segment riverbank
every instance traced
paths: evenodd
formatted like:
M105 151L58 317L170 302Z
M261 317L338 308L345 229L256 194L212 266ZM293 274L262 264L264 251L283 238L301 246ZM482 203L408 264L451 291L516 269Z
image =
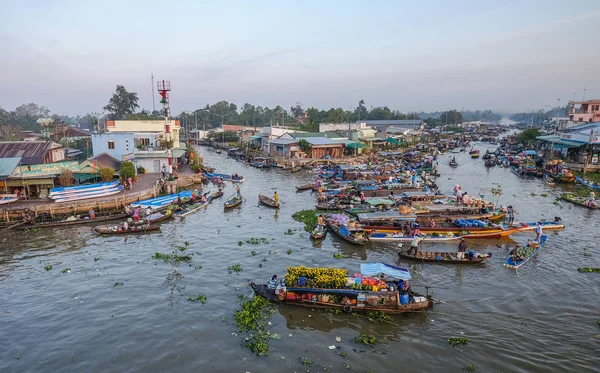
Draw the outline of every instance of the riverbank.
M61 215L69 215L87 213L91 208L98 212L123 209L127 205L142 200L157 197L160 193L160 185L158 181L160 177L160 173L147 173L138 175L132 190L126 190L115 195L97 198L87 199L65 203L56 203L51 200L21 200L4 206L0 211L0 222L10 223L22 220L24 211L31 211L36 217L41 214L49 214L50 216ZM192 186L201 184L201 176L194 173L189 168L185 168L179 175L177 182L177 188L187 188Z

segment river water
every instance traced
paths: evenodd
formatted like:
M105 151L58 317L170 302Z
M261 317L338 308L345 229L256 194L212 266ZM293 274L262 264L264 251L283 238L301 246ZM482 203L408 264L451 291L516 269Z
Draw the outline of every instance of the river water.
M482 159L472 161L467 153L457 154L458 169L448 168L449 155L441 155L439 185L448 194L457 182L470 194L482 193L491 199L490 188L500 185L503 191L499 204L516 206L517 221L532 221L560 216L568 226L564 231L550 232L546 249L517 272L501 266L511 246L534 236L533 232L521 233L503 241L469 242L471 248L494 254L488 264L472 267L397 262L395 244L382 244L354 247L329 234L320 247L313 247L301 224L290 217L296 211L314 206L314 196L309 192L296 193L294 186L312 181L311 173L256 169L201 147L205 162L226 173L238 173L247 177L241 191L248 200L239 208L225 213L222 207L223 199L184 219L165 223L160 233L127 237L98 237L87 227L51 229L34 232L0 232L0 372L294 372L309 369L299 361L302 356L312 360L312 371L353 372L462 372L469 364L482 372L533 372L598 371L600 364L600 275L578 273L576 268L585 266L600 267L598 212L563 203L553 203L563 189L547 187L540 179L522 180L503 168L485 169ZM273 274L284 275L288 265L333 266L348 268L352 274L364 260L403 264L411 269L415 285L430 285L435 298L444 301L424 314L394 316L392 324L314 310L279 307L271 319L271 332L281 337L270 341L272 349L268 357L257 357L244 347L243 335L237 335L233 319L238 295L250 295L249 281L264 282ZM188 241L188 253L195 253L191 264L172 265L150 259L155 252L169 252ZM271 195L277 189L283 206L277 211L258 205L257 193ZM353 338L360 332L375 336L379 342L373 349L353 343ZM452 348L446 340L452 337L466 337L471 344ZM206 295L206 304L185 301L188 296ZM268 239L268 244L254 245L244 242L252 237ZM228 273L228 266L240 264L241 273ZM227 186L224 198L235 192L231 185ZM333 259L335 252L342 252L347 258ZM482 151L493 146L478 144Z

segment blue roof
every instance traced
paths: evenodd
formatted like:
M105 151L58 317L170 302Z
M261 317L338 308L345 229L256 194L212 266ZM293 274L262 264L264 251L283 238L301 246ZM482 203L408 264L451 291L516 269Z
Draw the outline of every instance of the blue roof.
M409 270L405 268L397 267L392 265L380 263L368 263L360 265L361 274L365 276L377 276L382 274L398 279L406 280L410 280L411 276Z
M16 169L19 164L20 160L21 162L21 157L8 157L6 158L0 158L0 179L5 179L12 174L12 172Z
M339 146L341 142L324 137L309 137L305 139L305 140L312 145L335 145Z

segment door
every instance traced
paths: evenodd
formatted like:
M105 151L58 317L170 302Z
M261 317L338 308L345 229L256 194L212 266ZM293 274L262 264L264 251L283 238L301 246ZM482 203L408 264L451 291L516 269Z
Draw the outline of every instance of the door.
M157 173L161 172L160 167L160 160L153 160L153 172Z

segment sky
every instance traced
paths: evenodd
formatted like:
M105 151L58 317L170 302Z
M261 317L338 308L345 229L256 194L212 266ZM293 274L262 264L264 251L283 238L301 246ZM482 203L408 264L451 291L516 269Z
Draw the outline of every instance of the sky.
M278 105L288 108L298 102L304 107L352 109L363 99L368 107L385 105L401 112L418 111L493 109L502 112L515 112L548 108L575 98L600 98L600 0L506 0L374 1L328 0L231 1L223 0L106 0L100 1L0 0L0 107L11 111L20 104L32 102L48 107L53 113L74 115L103 111L117 84L139 94L141 109L153 110L152 96L158 97L155 87L151 87L151 76L171 81L170 103L173 114L225 100L241 106L245 103L271 107Z

